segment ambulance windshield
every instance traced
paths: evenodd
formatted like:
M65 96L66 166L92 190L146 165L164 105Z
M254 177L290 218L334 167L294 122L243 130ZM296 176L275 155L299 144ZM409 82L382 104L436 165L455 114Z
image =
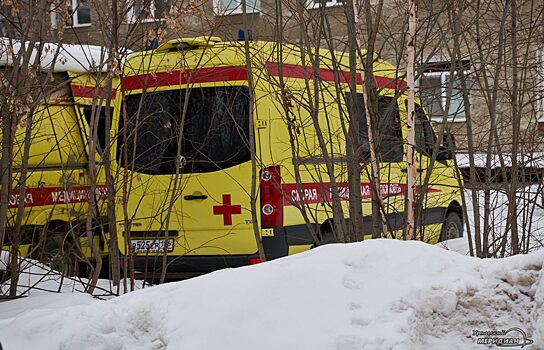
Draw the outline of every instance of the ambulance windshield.
M214 171L234 166L250 160L249 139L249 93L247 87L235 86L223 86L164 91L158 91L129 95L126 100L127 114L126 137L126 149L124 148L122 122L119 129L118 158L121 166L125 164L123 155L126 150L129 169L148 174L174 174L178 168L181 173L197 173Z

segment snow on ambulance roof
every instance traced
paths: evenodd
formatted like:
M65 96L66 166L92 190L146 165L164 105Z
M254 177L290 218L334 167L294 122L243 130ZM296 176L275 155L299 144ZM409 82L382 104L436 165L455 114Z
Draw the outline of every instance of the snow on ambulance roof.
M65 72L69 71L77 73L86 73L90 71L95 72L99 70L105 72L108 66L103 63L107 57L107 49L103 47L99 46L80 44L72 44L42 43L41 52L39 62L41 70L49 70L53 66L53 72ZM13 58L18 54L21 49L22 43L17 40L13 40L5 37L0 39L0 66L9 66L13 64ZM36 43L31 56L30 62L34 62L40 43ZM25 45L30 44L26 41Z

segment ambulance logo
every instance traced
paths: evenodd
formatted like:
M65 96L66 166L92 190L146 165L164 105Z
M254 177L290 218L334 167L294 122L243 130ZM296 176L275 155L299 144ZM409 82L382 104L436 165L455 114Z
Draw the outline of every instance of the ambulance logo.
M222 194L222 205L218 206L213 206L213 215L223 215L223 224L226 226L232 225L232 215L241 214L241 205L231 205L231 194Z

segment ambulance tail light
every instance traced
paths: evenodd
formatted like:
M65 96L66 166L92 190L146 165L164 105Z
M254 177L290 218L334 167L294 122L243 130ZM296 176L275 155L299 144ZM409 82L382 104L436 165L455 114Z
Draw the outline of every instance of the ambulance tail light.
M283 225L283 199L281 187L281 183L280 166L273 166L262 169L260 175L261 222L261 228L271 228L278 227Z
M254 265L259 264L262 262L260 258L250 258L249 261L250 265Z

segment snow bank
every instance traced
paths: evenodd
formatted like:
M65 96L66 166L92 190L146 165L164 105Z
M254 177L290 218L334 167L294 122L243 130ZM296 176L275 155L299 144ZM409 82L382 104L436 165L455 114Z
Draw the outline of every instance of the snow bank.
M498 260L479 260L418 242L406 242L391 240L374 240L348 245L331 245L293 256L254 266L220 271L194 279L145 289L107 301L93 300L89 298L63 295L33 297L0 304L0 340L5 349L48 349L252 349L339 349L453 349L482 348L471 335L473 330L490 330L522 327L534 341L536 349L544 349L544 279L541 275L544 252Z
M21 272L17 287L17 296L34 296L53 293L85 293L89 283L89 279L83 278L66 276L61 273L50 268L50 267L35 260L24 258L20 261ZM93 296L104 298L110 298L117 294L122 293L123 287L119 288L113 285L112 280L103 279L99 279ZM0 271L6 270L9 265L10 255L8 251L0 251ZM10 280L0 283L0 295L9 295L10 285ZM143 281L137 280L135 284L135 289L140 289L143 285ZM2 308L2 304L0 304L0 311Z

